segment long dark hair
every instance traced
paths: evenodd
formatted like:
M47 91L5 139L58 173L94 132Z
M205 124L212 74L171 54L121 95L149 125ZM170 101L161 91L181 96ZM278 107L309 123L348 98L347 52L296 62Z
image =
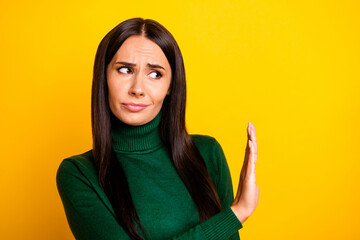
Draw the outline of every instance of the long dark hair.
M163 51L171 67L172 73L170 88L170 94L165 97L162 108L162 116L160 124L160 131L163 142L171 153L174 165L197 207L201 222L213 216L222 210L222 206L206 167L205 162L186 129L185 124L186 87L184 64L181 52L175 40L169 31L156 21L149 19L133 18L124 21L111 30L102 40L98 47L95 59L93 75L91 106L91 112L93 143L93 154L94 162L98 175L99 183L111 202L118 222L132 239L143 239L139 233L140 228L146 234L145 230L141 223L131 196L126 176L120 162L116 158L112 145L111 130L113 116L108 103L108 89L106 77L106 69L115 54L125 40L132 35L142 35L156 43ZM137 222L139 229L135 226Z

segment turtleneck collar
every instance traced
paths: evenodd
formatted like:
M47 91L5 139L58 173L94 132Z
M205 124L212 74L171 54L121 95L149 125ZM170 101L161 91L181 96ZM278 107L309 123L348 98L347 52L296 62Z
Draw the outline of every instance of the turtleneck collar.
M137 126L133 126L126 124L115 117L112 125L112 144L114 151L119 152L141 152L150 150L159 146L162 142L160 134L160 128L159 126L161 118L162 112L161 110L154 119L147 123L143 125Z

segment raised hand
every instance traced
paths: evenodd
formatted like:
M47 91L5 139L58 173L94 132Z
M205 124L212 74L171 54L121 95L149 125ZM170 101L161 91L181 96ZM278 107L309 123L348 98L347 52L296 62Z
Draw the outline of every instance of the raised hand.
M259 189L256 183L256 172L255 170L257 158L257 147L255 127L250 122L248 123L247 134L248 138L247 143L245 154L244 162L242 168L240 176L238 188L236 196L231 208L241 223L243 224L247 219L254 211L258 203L259 195Z

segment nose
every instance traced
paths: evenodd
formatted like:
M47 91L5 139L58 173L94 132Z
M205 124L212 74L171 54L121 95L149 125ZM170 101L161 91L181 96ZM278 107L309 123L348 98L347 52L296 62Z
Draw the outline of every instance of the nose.
M136 74L133 79L133 81L128 93L133 96L137 97L141 97L145 96L144 88L143 87L143 83L141 77L140 78L139 74Z

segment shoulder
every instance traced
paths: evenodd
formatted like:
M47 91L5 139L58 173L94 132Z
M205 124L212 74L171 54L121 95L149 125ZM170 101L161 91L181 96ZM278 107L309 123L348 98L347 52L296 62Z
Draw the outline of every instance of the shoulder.
M92 170L93 168L93 161L92 150L90 150L83 153L71 156L64 159L62 161L59 166L58 171L64 171L70 168L76 168Z
M189 135L191 136L195 144L200 151L204 151L213 150L211 151L219 150L219 146L221 149L221 147L218 141L213 137L208 135L193 134Z
M214 184L215 189L218 194L223 207L228 207L233 201L233 190L231 176L230 171L225 155L221 146L219 142L213 137L205 135L192 135L193 140L205 161L208 172Z
M206 135L194 134L189 135L191 136L194 142L200 153L204 159L208 170L213 179L218 175L219 171L219 166L223 160L224 158L224 154L222 148L220 144L214 137Z
M66 158L61 161L57 170L56 177L57 184L64 184L68 181L75 178L89 183L96 179L96 171L93 164L92 149L83 153L71 156Z
M191 136L194 142L194 143L199 150L200 152L209 153L213 153L217 154L220 149L222 152L221 146L217 140L214 137L206 135L194 134L189 135Z

